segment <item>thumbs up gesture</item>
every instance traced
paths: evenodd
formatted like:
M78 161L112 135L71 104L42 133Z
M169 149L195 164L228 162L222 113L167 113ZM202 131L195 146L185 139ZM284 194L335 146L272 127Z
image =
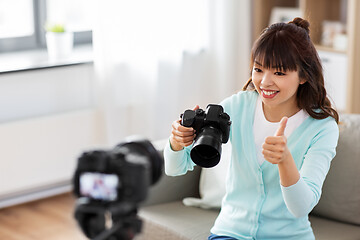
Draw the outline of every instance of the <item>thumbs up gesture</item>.
M263 150L262 151L263 154L265 159L269 162L273 164L278 164L284 161L290 157L288 156L291 156L290 152L287 146L287 139L284 134L288 118L287 117L283 117L280 122L280 125L275 134L275 136L270 136L266 138L264 143L262 146Z

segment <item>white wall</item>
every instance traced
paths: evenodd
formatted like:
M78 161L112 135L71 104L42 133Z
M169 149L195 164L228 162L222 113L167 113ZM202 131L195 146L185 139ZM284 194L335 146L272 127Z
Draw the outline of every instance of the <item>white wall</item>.
M91 63L71 66L50 68L37 70L23 71L0 74L0 123L45 115L62 112L85 108L93 105L92 88L94 78L93 67Z
M323 66L325 86L330 99L335 106L338 112L345 112L346 108L347 92L347 57L345 53L328 52L324 51L318 51Z
M76 164L77 158L82 151L99 146L104 146L105 138L101 116L94 107L92 95L93 68L90 64L4 74L0 74L0 106L1 111L0 136L0 208L9 205L32 199L23 197L32 193L34 199L45 195L33 195L37 192L43 192L61 186L69 186ZM19 197L24 199L19 201Z

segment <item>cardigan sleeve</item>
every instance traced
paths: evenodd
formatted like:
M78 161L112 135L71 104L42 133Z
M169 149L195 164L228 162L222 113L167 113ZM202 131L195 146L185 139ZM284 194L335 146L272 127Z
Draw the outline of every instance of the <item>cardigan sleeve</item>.
M288 209L294 216L298 218L306 216L311 210L313 208L311 207L315 201L314 195L309 186L307 185L302 176L301 175L299 181L293 185L286 187L285 187L281 185L281 189L285 203Z
M190 152L192 145L189 146L179 151L174 151L172 150L170 145L170 141L168 141L165 146L164 151L164 159L165 171L166 175L171 176L177 176L186 174L187 171L191 171L195 168L194 167L196 164L192 161L190 156Z
M320 199L322 186L330 167L330 164L336 153L336 149L339 133L338 127L335 121L327 121L325 124L312 140L307 152L304 157L304 161L300 171L300 180L295 184L288 187L281 187L284 200L289 211L296 217L302 217L307 215L313 209Z

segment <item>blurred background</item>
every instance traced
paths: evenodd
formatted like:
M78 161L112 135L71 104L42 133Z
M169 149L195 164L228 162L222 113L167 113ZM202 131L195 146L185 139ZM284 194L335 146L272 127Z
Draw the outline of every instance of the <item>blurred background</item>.
M188 0L0 0L0 191L0 208L68 191L71 189L71 180L77 159L82 151L94 148L110 148L131 135L140 135L154 141L169 137L172 122L186 109L192 108L197 104L204 108L210 103L217 103L226 97L239 91L250 76L249 61L252 43L266 26L274 22L289 21L298 16L309 19L311 37L316 46L323 65L328 94L340 113L360 113L360 96L357 92L360 88L360 49L358 45L360 41L360 1L353 0Z

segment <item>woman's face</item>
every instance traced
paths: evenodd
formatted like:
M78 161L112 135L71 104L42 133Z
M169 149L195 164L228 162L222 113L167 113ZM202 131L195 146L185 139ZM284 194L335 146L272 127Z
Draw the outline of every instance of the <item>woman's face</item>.
M296 95L299 85L305 82L299 78L298 71L281 71L275 68L271 68L271 69L263 67L261 63L255 61L253 66L252 73L252 81L257 91L261 97L263 104L264 110L276 110L288 114L295 113L299 110L297 103Z

